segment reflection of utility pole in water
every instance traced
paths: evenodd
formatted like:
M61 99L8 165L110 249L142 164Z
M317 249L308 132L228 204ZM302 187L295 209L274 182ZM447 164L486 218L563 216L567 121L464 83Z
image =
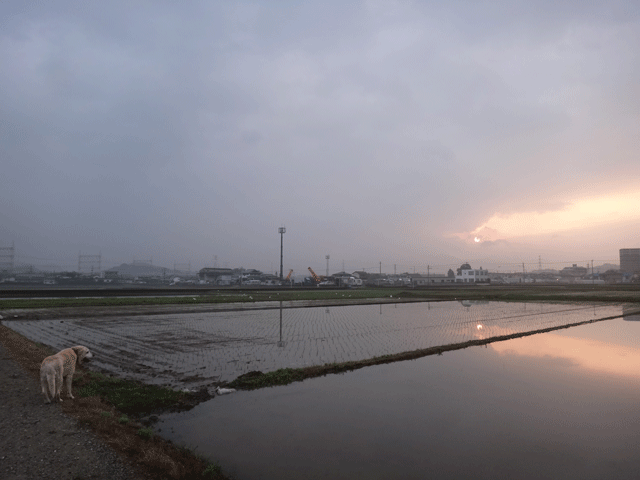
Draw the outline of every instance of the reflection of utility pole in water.
M278 343L277 341L277 346L282 348L285 347L286 343L282 339L282 328L283 308L283 303L284 302L280 301L280 306L279 310L280 316L280 335Z

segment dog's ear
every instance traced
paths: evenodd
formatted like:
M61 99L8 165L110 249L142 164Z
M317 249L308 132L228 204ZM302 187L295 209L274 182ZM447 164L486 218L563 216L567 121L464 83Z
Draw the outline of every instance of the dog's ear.
M77 357L77 361L80 365L86 354L87 349L85 347L81 346L76 346L71 348L76 353Z

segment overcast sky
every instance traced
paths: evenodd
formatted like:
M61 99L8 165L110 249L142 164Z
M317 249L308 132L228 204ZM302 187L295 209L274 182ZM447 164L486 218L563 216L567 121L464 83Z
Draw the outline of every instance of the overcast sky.
M284 270L304 274L308 265L323 274L330 254L330 271L362 269L393 271L444 271L461 262L507 270L511 264L562 266L562 262L618 262L618 249L640 247L640 3L636 0L602 2L545 0L475 1L250 2L72 1L35 2L3 0L0 5L0 247L14 242L17 260L77 266L78 254L102 254L103 267L152 258L155 266L191 263L193 269L212 264L277 271L280 263L280 226L284 226Z

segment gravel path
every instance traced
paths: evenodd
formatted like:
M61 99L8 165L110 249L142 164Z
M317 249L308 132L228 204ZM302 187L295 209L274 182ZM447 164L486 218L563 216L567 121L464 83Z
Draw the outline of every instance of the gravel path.
M5 480L46 479L138 479L145 478L135 473L134 469L124 461L103 442L92 433L78 425L76 420L63 414L60 404L44 405L39 382L12 358L0 341L0 407L0 478Z

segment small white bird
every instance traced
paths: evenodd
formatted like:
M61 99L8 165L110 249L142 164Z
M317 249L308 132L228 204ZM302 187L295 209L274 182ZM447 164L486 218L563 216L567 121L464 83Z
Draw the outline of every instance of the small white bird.
M231 393L236 392L236 389L233 389L216 387L216 390L215 390L218 395L230 394Z

